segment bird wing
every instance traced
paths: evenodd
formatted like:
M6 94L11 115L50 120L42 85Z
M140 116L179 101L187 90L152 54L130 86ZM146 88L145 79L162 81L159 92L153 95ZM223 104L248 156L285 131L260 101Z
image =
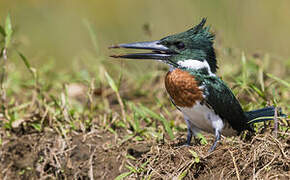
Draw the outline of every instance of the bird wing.
M220 116L223 121L225 121L230 124L231 127L236 130L240 133L242 131L246 129L251 130L251 128L247 123L247 118L239 102L236 98L232 92L228 87L219 77L213 76L199 76L195 75L195 76L201 83L205 88L204 89L205 100L208 105L213 109L216 114Z

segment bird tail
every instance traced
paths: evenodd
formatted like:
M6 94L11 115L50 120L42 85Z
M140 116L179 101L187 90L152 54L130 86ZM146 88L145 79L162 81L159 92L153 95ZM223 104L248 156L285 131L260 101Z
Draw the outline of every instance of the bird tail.
M270 106L268 107L256 110L245 112L245 113L248 118L248 124L253 124L258 122L262 122L270 120L273 120L275 115L275 111L276 107L272 106ZM277 117L286 117L286 114L283 114L281 108L277 108Z

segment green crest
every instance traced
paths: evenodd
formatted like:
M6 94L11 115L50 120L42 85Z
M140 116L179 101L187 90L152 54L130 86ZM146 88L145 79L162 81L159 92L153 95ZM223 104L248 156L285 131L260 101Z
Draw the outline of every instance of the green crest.
M203 18L199 24L192 28L184 32L169 36L166 37L160 40L160 44L164 45L174 52L177 52L177 54L171 57L171 61L177 62L180 61L184 61L189 59L198 60L206 60L210 67L212 72L215 73L217 68L216 61L216 57L215 52L213 47L213 43L215 35L209 31L211 27L205 26L206 18Z

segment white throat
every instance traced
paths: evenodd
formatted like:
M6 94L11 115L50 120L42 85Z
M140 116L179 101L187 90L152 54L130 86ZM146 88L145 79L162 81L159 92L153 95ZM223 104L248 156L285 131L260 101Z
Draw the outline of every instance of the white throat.
M177 64L183 67L185 67L191 69L197 70L206 68L208 71L210 76L217 76L213 73L212 73L209 65L206 60L201 61L199 60L187 59L189 60L179 61L178 60Z

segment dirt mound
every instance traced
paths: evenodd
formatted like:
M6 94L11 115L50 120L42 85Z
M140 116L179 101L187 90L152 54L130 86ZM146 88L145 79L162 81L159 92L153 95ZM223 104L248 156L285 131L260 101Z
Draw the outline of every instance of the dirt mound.
M235 139L225 139L214 152L210 153L207 152L210 147L210 143L205 146L197 146L193 147L183 146L174 146L174 144L159 145L152 147L151 151L142 158L139 163L140 164L147 162L150 169L140 174L140 178L149 174L153 177L164 179L168 178L173 179L183 177L187 179L250 179L254 178L261 179L271 179L275 178L284 179L289 179L289 165L290 159L289 155L290 141L279 141L271 135L266 136L256 136L248 143Z
M0 168L2 172L1 179L43 179L47 178L58 179L113 179L121 174L128 178L135 178L150 177L153 179L173 179L177 178L194 179L250 179L254 178L261 179L289 179L289 164L290 160L289 155L290 141L282 138L278 139L269 134L265 135L257 135L247 142L242 141L237 138L233 139L223 139L214 152L208 153L211 141L207 145L203 145L196 143L191 147L179 145L184 141L185 134L174 141L167 141L159 143L150 142L126 142L121 145L115 144L115 136L110 133L95 130L87 134L68 134L61 136L51 132L47 133L24 135L20 137L11 137L3 140L1 151L1 163ZM213 139L211 136L206 139Z

